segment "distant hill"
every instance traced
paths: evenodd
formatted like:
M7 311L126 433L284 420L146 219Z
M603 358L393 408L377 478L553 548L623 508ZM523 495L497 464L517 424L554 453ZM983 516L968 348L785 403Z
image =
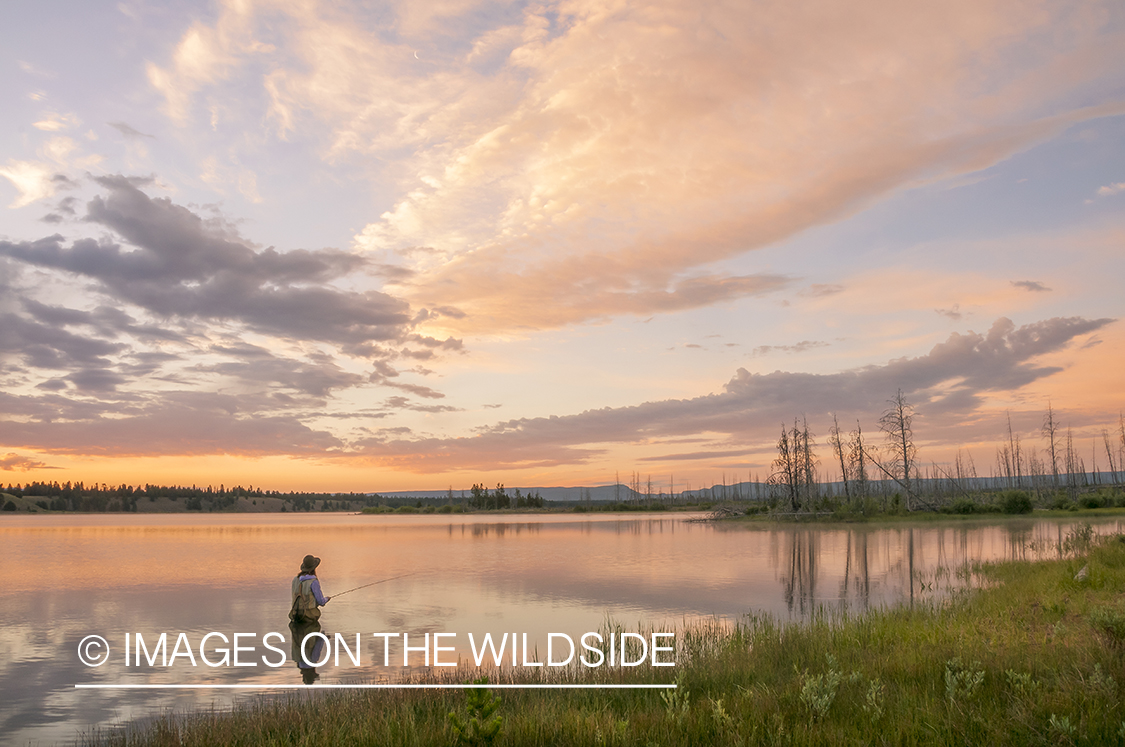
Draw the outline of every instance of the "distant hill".
M643 498L643 494L638 494L626 485L614 485L567 487L529 487L504 485L505 492L513 497L517 488L524 495L533 495L537 493L546 501L579 501L588 499L592 501L603 502L629 501ZM388 498L420 498L443 499L448 498L448 490L395 491L378 491L378 495ZM467 490L462 491L454 489L453 496L455 501L459 501L463 496L470 499L471 493ZM494 489L494 485L489 487L490 492Z

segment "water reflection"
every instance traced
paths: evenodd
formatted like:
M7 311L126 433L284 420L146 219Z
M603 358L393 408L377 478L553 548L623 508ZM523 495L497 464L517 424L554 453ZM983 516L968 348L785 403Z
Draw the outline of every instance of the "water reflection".
M667 516L515 516L501 521L452 516L163 516L0 516L0 541L26 572L6 578L0 593L0 675L11 686L0 703L0 731L11 743L66 741L95 725L177 708L232 702L214 694L75 691L74 684L292 683L296 681L397 681L422 665L403 666L403 638L377 639L375 633L409 633L411 642L433 633L456 633L454 657L469 660L468 634L525 634L542 652L549 632L579 635L599 628L608 615L627 626L673 626L694 618L762 613L797 619L821 610L854 611L874 606L928 601L963 583L962 567L977 560L1030 559L1064 551L1076 523L1032 520L994 524L937 524L918 527L713 525ZM118 651L102 668L82 667L74 653L81 638L95 632L118 647L128 632L156 636L165 631L197 641L210 632L284 635L290 659L283 667L195 667L126 666ZM409 575L338 598L324 608L323 631L361 637L363 666L317 665L324 651L299 650L300 631L288 628L293 558L310 551L324 559L331 572L321 582L326 595L391 577ZM1099 523L1098 532L1122 531L1119 520ZM198 567L200 556L224 571L219 576Z
M326 639L319 621L308 621L302 622L290 621L289 626L291 641L291 659L296 665L301 675L302 682L306 685L314 684L319 677L316 667L324 660L327 647Z

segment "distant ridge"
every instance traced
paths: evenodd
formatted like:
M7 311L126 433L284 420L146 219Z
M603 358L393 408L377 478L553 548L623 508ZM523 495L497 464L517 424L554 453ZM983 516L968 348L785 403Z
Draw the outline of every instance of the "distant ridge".
M579 501L588 499L592 501L603 502L630 501L645 497L626 486L603 485L590 487L583 486L575 487L537 487L505 486L504 490L510 496L514 496L517 489L524 495L537 494L548 501ZM377 494L389 498L420 498L441 499L448 498L449 490L395 491L378 491ZM453 499L458 502L462 497L471 498L470 490L453 489ZM493 491L495 486L489 486L489 492Z
M524 495L539 493L545 500L575 502L585 500L608 503L646 500L645 493L636 491L624 484L614 485L561 487L517 487ZM742 482L719 485L677 492L670 497L676 500L767 500L770 495L770 486L763 482ZM1032 489L1034 480L1027 475L1017 484L1005 477L964 477L957 482L963 490L993 490L1011 488ZM1113 484L1125 480L1125 471L1112 472L1100 471L1078 474L1085 485L1095 486ZM386 498L417 498L446 499L449 490L438 490L377 492ZM871 494L892 494L900 490L900 486L891 480L870 480L866 483ZM826 495L840 497L845 494L843 482L838 481L819 482L819 487ZM948 486L949 480L945 478L916 478L911 481L921 490L936 483ZM471 497L471 492L454 489L453 496L455 501ZM651 499L669 498L668 494L654 488ZM505 493L514 497L516 487L505 486Z

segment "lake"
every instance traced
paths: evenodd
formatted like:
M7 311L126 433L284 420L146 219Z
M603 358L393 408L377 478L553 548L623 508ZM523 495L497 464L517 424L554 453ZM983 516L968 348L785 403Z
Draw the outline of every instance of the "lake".
M290 645L273 638L274 651L265 647L267 632L289 636L290 582L306 552L323 558L318 573L328 596L382 579L411 574L337 597L324 608L323 629L331 643L338 632L349 645L361 634L360 666L346 657L318 668L321 682L396 682L407 673L426 669L420 649L413 652L404 668L402 637L376 638L375 633L408 634L410 647L423 647L426 634L446 633L444 660L472 659L469 635L527 635L530 662L542 662L549 633L568 634L574 641L612 619L628 628L667 629L704 616L735 620L746 614L767 613L783 619L803 618L818 608L849 610L930 600L961 583L956 571L970 561L1048 557L1079 521L1035 519L936 523L912 526L712 524L683 515L468 515L212 514L204 515L52 515L0 517L0 537L10 566L0 591L0 677L5 684L0 706L0 742L11 744L69 742L90 730L175 709L229 704L253 696L229 691L75 689L75 684L301 684L301 673L288 657ZM221 660L222 639L214 637L199 651L205 635L241 636L244 666L210 666L197 659ZM111 649L107 663L92 668L79 661L79 643L88 635L102 635ZM172 655L180 633L191 650L164 666L154 656L159 634L168 633L166 655ZM155 663L124 661L126 634L134 643L139 633ZM1122 532L1125 521L1112 519L1090 522L1099 533Z

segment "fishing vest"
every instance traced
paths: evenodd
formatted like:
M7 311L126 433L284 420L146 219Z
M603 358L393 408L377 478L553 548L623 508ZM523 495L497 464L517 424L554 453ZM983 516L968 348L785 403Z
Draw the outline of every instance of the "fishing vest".
M303 577L300 573L292 582L292 605L289 617L296 623L318 621L321 615L315 596L312 591L312 584L317 579L313 576Z

